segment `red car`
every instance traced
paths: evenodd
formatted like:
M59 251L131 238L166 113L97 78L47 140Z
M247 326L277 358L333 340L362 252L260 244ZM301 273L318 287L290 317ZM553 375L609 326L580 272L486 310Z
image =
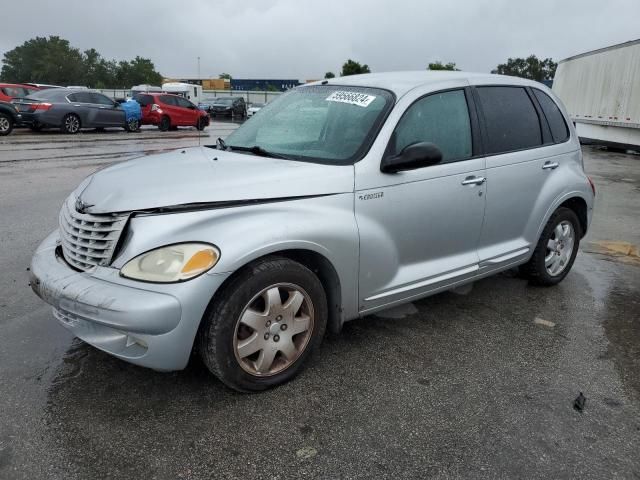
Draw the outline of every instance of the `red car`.
M23 98L28 96L34 93L40 89L36 87L28 85L18 84L0 83L0 101L10 102L15 98Z
M203 130L209 123L210 119L208 114L200 109L194 104L182 96L164 93L142 93L134 96L134 99L140 103L142 110L142 125L157 125L162 132L180 126L194 126L199 130Z

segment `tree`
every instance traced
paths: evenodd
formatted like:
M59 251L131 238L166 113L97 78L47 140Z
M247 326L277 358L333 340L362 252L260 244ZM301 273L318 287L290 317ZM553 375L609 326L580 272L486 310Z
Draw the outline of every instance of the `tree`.
M227 73L222 73L219 75L219 79L224 79L231 80L232 78L233 77L229 74Z
M83 51L71 47L68 41L56 36L36 37L5 53L0 78L7 82L29 82L68 85L82 85L94 88L127 87L142 83L161 84L162 78L151 60L137 56L131 61L106 60L93 48Z
M436 62L428 64L428 70L437 71L443 71L441 70L450 71L460 71L454 62L451 62L444 64L440 61L436 61Z
M330 79L335 78L335 74L333 72L329 71L327 73L326 71L324 78L326 79Z
M342 69L341 76L344 76L360 74L371 73L369 68L367 64L362 65L358 62L348 59L348 61L344 63Z
M79 84L84 74L84 67L83 56L79 50L71 47L68 41L56 36L50 36L49 38L37 37L28 41L4 54L2 69L0 75L3 81L12 83L27 82L61 84Z
M509 58L505 64L499 64L491 73L514 76L539 81L553 79L558 64L550 58L542 60L538 59L535 55L531 55L525 59L521 58Z

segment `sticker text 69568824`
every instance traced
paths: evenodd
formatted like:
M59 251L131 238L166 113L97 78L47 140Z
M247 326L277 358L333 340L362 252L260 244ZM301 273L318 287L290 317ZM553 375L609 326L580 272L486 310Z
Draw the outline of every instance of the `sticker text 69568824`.
M346 91L334 91L330 96L325 99L328 101L351 104L362 107L367 107L375 100L376 96L356 92Z

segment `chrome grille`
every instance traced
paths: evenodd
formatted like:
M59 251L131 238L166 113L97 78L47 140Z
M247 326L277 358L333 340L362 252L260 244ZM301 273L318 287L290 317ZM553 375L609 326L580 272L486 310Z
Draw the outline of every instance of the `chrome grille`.
M59 221L61 244L63 255L69 264L81 270L85 271L99 265L104 266L110 263L122 230L129 215L113 215L107 214L103 215L81 214L75 210L75 198L71 195L65 202L60 212Z

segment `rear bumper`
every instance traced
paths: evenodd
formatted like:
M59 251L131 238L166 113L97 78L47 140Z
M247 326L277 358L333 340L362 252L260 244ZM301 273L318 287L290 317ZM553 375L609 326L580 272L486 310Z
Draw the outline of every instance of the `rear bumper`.
M71 268L59 254L57 231L48 236L33 256L30 273L32 290L43 300L53 306L54 317L77 337L97 348L129 362L158 370L179 370L185 367L189 360L195 336L203 314L213 294L226 278L226 275L204 275L184 284L158 285L121 279L117 270L100 266L93 272L79 272Z

